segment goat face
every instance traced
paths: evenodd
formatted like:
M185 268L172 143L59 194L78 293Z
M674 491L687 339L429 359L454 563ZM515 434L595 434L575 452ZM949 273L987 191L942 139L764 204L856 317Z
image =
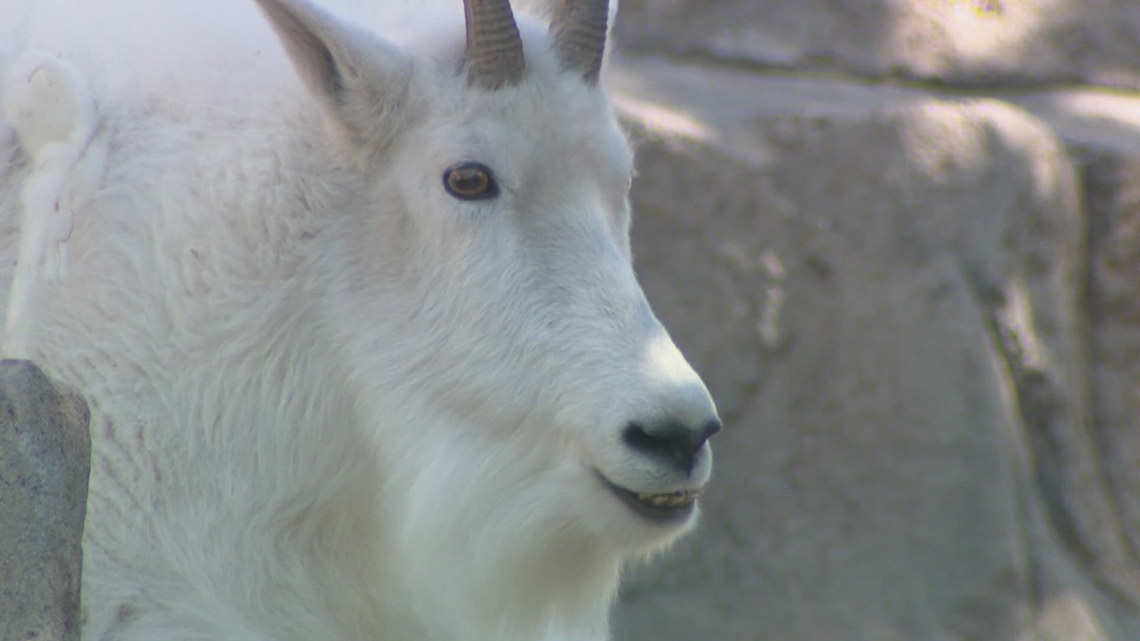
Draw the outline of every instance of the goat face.
M382 462L385 509L421 550L465 540L477 549L503 549L503 540L530 540L509 550L513 558L550 555L551 538L563 537L568 549L580 549L584 540L616 559L666 544L694 522L695 498L710 476L711 454L705 440L720 427L710 395L650 310L633 272L629 242L631 154L593 69L569 62L554 29L520 21L519 59L506 71L478 69L461 23L446 37L406 49L357 31L295 0L260 0L299 72L337 135L335 145L350 151L352 183L335 197L344 210L315 243L325 325L360 389L360 414Z

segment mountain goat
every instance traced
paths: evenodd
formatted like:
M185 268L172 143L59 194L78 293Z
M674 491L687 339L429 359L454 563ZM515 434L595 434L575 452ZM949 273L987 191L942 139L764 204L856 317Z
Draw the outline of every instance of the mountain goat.
M611 12L605 1L559 0L513 11L506 0L411 2L318 8L305 0L4 0L0 2L4 119L0 129L0 294L8 301L6 346L87 395L92 417L93 455L83 574L84 638L116 640L600 641L623 563L661 548L691 527L712 460L706 440L721 427L708 392L653 315L633 274L628 236L631 154L599 81Z

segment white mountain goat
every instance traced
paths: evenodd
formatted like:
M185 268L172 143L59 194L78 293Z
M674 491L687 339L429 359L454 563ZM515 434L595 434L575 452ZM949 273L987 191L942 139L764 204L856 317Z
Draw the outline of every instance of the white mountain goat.
M335 14L299 0L0 0L0 34L7 52L0 145L0 279L6 289L9 353L28 356L89 398L94 443L83 578L84 638L114 640L595 641L603 639L622 563L662 548L691 526L712 462L706 439L720 427L707 391L653 315L633 275L628 237L631 155L599 82L610 12L604 1L564 0L513 15L507 0L472 0L387 7L343 6Z

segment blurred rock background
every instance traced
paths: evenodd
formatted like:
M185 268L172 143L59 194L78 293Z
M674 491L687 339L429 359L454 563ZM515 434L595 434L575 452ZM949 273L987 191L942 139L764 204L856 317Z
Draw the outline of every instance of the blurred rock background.
M606 79L637 142L639 175L633 188L635 253L639 273L655 309L713 389L728 427L715 441L717 467L699 531L627 581L616 619L616 639L667 641L1134 641L1140 638L1140 93L1140 1L1111 0L623 0L616 30L619 58Z

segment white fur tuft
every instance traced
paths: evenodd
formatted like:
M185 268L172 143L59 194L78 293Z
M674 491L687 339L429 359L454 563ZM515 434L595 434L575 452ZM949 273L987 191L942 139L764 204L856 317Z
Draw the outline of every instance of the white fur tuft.
M79 73L66 63L32 52L13 64L0 60L6 71L3 75L2 106L3 120L14 129L21 146L31 159L31 170L24 182L21 193L20 247L10 292L3 353L10 358L28 358L32 353L34 328L36 324L36 294L43 283L61 279L68 267L67 243L72 229L72 203L65 193L69 182L93 135L96 119L94 102Z

